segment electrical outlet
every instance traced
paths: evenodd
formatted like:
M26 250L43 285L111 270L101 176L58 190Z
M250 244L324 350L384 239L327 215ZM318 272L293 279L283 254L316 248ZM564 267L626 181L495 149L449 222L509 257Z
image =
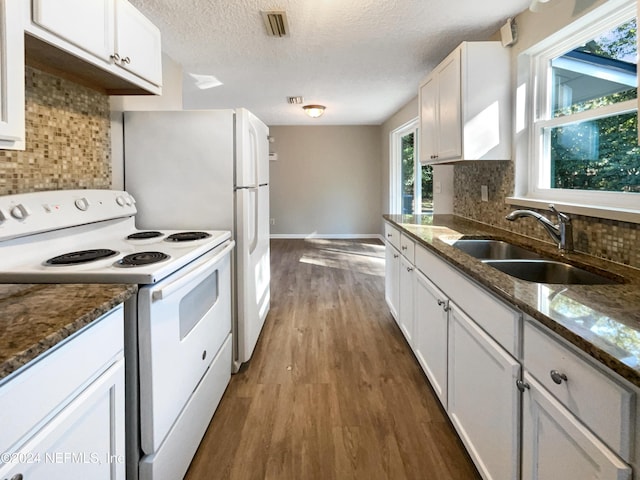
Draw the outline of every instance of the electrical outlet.
M481 201L486 202L488 202L488 186L486 185L481 185Z
M270 218L270 225L273 226L276 224L275 219L276 218Z

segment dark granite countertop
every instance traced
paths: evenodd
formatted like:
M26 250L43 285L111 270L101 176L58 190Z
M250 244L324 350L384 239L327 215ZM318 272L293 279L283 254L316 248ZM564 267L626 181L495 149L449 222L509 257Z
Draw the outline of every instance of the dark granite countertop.
M504 300L512 304L547 327L590 356L608 367L635 385L640 387L640 270L577 252L562 255L553 244L534 239L452 215L384 215L383 218L398 227L424 247L438 255ZM501 272L449 245L462 236L466 238L496 238L515 243L553 258L614 278L622 279L625 283L606 285L573 285L541 284L524 281Z
M60 342L124 301L136 292L137 286L133 285L27 284L0 284L0 381Z

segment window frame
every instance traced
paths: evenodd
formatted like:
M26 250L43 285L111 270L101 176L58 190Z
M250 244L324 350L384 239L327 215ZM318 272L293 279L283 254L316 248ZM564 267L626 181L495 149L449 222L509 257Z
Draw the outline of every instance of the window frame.
M520 135L522 124L528 125L527 148L516 148L516 156L527 156L526 162L515 158L520 167L516 169L516 191L514 196L507 199L507 203L545 208L550 203L561 205L569 212L640 222L640 194L628 192L616 192L592 190L562 189L541 186L551 182L541 183L549 178L549 142L545 141L545 128L576 123L631 112L638 110L638 98L632 100L555 118L551 116L552 74L551 60L571 50L601 33L637 16L637 5L635 0L610 1L562 29L521 54L518 60L518 85L524 80L529 94L516 99L516 135ZM519 90L517 97L521 97Z
M423 168L418 159L419 125L419 118L417 117L395 129L390 133L391 137L391 151L389 200L390 212L394 214L402 214L402 189L400 185L402 177L402 138L410 133L414 132L414 178L418 179L416 170ZM421 182L414 181L414 202L417 194L421 194Z

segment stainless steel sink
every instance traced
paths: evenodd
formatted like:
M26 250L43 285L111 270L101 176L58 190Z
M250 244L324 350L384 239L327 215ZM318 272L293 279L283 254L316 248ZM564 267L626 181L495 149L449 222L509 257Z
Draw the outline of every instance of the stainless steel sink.
M518 246L501 240L483 239L461 239L454 242L452 246L478 259L538 259L542 258L539 254Z
M609 278L603 276L562 262L541 259L535 260L524 260L483 260L484 263L512 276L529 282L553 284L595 285L602 284L614 284L623 283L623 281Z

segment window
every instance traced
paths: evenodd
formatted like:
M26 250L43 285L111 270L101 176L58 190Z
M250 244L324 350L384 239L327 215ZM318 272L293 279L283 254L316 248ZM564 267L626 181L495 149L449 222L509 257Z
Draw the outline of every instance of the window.
M433 204L432 173L432 166L424 166L417 160L418 118L391 132L392 157L391 166L390 211L394 213L411 214L418 214L432 211Z
M531 132L530 165L528 172L528 196L540 200L552 201L640 211L640 149L638 145L637 100L637 38L636 1L616 2L618 8L598 11L587 20L571 26L541 47L535 48L531 56L531 83L534 87L532 102L534 106Z

